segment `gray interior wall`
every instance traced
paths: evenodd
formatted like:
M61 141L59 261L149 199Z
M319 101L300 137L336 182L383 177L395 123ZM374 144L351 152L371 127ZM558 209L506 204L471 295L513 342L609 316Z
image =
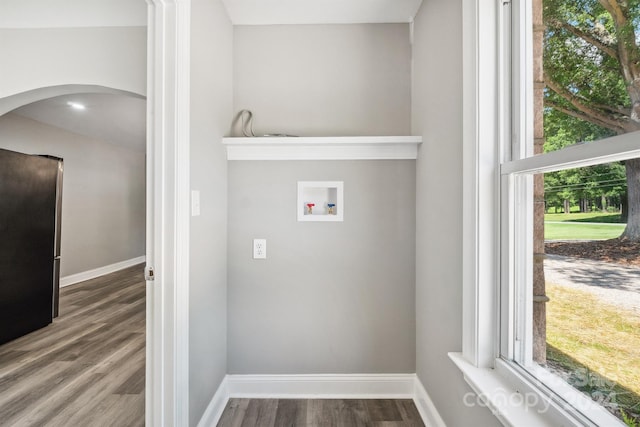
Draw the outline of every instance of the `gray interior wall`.
M415 161L259 161L233 162L229 163L229 234L228 357L230 374L379 373L415 372L415 323L414 302L415 280ZM234 26L234 112L247 108L254 112L255 134L284 133L308 136L333 135L404 135L410 132L411 49L408 24ZM296 211L297 184L299 180L344 180L345 190L345 221L340 223L297 222ZM268 260L252 260L252 239L266 237Z
M233 161L229 163L229 357L229 374L387 373L415 373L415 161L389 161ZM311 181L344 180L344 222L298 222L296 213L297 199L297 181ZM252 242L253 238L265 238L267 242L267 260L252 260Z
M416 285L416 360L417 374L447 425L454 426L496 426L501 424L486 408L466 407L463 400L465 393L471 392L461 373L448 358L447 353L461 351L462 343L462 96L462 2L458 0L430 0L423 3L414 23L412 119L413 134L424 136L417 163L417 216L416 253L417 258Z
M364 24L360 25L304 25L234 26L234 112L249 108L254 114L254 131L260 135L267 133L285 133L303 136L404 135L410 131L410 70L411 50L408 24Z
M66 0L62 2L53 2L45 0L3 0L0 9L0 28L54 28L65 27L69 28L86 27L129 26L146 26L147 20L147 5L145 0Z
M142 95L146 94L146 27L89 27L85 28L38 28L0 29L0 56L2 60L2 68L0 72L0 98L43 87L72 84L81 85L98 85L128 91Z
M191 0L191 102L190 106L191 128L191 187L201 193L201 216L191 217L190 245L189 360L189 381L190 425L196 425L227 372L226 355L227 301L226 288L227 204L227 173L226 154L221 143L221 137L228 132L231 122L232 100L232 27L220 0Z
M142 256L145 252L145 153L95 140L13 114L0 115L0 148L32 154L45 154L63 157L64 163L61 250L61 277L86 271Z

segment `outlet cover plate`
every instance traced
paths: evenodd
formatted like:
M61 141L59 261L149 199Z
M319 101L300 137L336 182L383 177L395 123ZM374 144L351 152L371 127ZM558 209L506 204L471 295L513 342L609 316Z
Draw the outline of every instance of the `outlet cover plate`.
M253 242L253 259L265 259L267 258L266 253L266 239L254 239Z

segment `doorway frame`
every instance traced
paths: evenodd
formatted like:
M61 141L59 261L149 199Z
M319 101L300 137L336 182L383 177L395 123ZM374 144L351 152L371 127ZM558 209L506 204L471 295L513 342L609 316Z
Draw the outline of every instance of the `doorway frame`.
M147 323L145 425L154 426L186 426L189 422L189 251L190 214L189 210L190 178L190 89L189 85L190 67L190 0L147 0L148 9L147 74L147 243L146 255L147 266L154 269L154 281L146 281L147 297Z

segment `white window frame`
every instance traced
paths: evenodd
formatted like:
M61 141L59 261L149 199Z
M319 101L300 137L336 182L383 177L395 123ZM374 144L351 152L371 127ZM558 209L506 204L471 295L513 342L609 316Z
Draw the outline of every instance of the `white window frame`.
M462 353L451 353L450 357L463 373L466 381L504 425L615 425L619 420L558 377L532 363L524 369L511 360L531 361L531 345L525 340L516 341L516 336L532 329L529 324L517 320L531 318L527 313L531 306L531 284L532 236L533 219L531 210L522 207L532 206L532 174L640 157L640 139L637 134L627 134L532 157L533 125L532 31L530 5L524 0L474 0L463 5L463 201L463 334ZM516 286L523 287L526 292L516 293Z

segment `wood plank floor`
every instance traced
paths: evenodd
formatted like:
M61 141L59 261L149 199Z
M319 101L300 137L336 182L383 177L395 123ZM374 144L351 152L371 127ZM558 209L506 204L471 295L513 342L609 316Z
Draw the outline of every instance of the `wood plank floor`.
M362 426L381 427L415 427L424 426L413 400L369 399L362 400L350 399L229 399L217 427L358 427Z
M49 326L0 346L0 426L144 426L145 351L145 286L142 264L118 272L60 289L60 316Z

